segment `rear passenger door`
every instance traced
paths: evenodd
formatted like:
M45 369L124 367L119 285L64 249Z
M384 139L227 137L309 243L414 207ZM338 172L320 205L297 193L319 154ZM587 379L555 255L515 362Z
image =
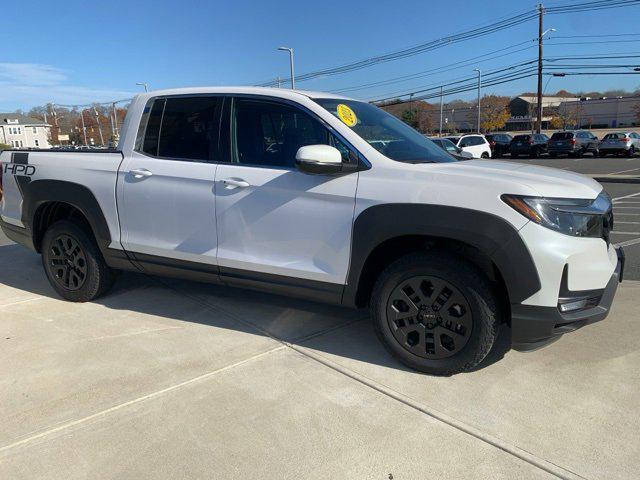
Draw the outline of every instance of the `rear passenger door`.
M213 96L176 96L151 99L145 108L135 148L130 157L125 158L118 177L118 203L123 246L139 263L158 266L168 264L177 268L186 267L192 262L215 265L216 261L217 235L215 217L215 162L218 158L219 117L223 99Z
M268 284L285 290L292 288L311 294L314 298L335 300L341 294L349 265L352 228L358 172L336 175L314 175L301 172L294 166L297 149L305 145L326 144L339 148L343 156L343 162L357 162L356 152L318 117L294 103L261 97L229 98L225 110L220 146L226 153L226 163L219 164L216 176L216 206L219 244L217 257L221 276L225 282L245 285Z

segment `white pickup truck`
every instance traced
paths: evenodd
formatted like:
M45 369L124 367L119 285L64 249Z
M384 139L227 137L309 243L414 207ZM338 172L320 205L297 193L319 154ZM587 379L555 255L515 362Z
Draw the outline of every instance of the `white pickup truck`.
M42 254L44 269L54 289L68 301L89 301L109 291L116 270L129 270L258 289L353 307L369 307L375 331L389 351L408 366L427 373L445 375L471 369L480 363L492 348L501 322L510 325L514 349L531 350L607 315L622 274L625 257L608 239L613 220L610 198L596 181L570 172L512 163L477 160L459 162L414 130L373 105L325 93L255 88L195 88L151 92L137 96L131 104L117 151L2 151L1 226L8 237Z

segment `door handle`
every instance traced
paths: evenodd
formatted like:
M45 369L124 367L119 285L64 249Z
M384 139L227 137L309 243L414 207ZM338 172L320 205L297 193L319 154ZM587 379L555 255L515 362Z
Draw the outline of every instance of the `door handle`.
M141 169L132 169L130 172L134 177L138 179L145 178L149 177L153 175L153 173L147 169L143 168L139 168Z
M250 186L250 184L242 179L236 178L230 178L226 179L223 179L222 182L227 189L241 188L245 188Z

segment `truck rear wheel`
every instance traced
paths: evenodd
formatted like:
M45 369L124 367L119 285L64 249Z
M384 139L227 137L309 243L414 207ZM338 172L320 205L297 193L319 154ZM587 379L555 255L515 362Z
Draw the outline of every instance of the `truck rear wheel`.
M371 313L377 335L390 353L411 368L433 375L450 375L472 369L482 361L493 347L498 332L498 311L496 299L489 282L483 273L474 266L455 256L440 251L410 254L398 260L385 269L374 286L371 301Z
M115 274L106 264L93 238L78 225L69 221L64 220L55 223L46 231L42 243L42 259L44 268L49 281L56 292L65 299L74 302L86 302L96 299L110 289L115 278Z

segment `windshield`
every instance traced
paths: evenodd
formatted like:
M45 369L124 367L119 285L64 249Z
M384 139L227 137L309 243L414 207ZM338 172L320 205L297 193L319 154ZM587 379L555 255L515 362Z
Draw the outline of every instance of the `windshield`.
M338 99L321 99L313 99L320 105L338 118L369 144L382 154L391 159L397 161L417 163L427 162L455 162L456 160L421 134L392 115L373 105L357 101Z
M610 133L612 134L607 134L604 138L604 140L615 139L625 139L627 135L624 133Z
M552 135L551 139L554 140L561 140L572 139L574 134L571 132L557 132Z

